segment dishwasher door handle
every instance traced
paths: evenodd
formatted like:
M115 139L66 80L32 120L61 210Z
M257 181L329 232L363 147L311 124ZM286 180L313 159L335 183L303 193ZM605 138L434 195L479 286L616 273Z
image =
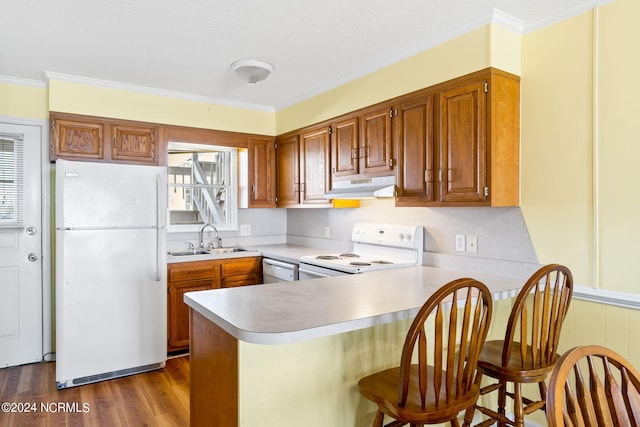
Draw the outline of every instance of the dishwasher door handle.
M296 264L288 263L271 259L269 259L263 258L263 263L272 265L288 269L294 269L298 266Z

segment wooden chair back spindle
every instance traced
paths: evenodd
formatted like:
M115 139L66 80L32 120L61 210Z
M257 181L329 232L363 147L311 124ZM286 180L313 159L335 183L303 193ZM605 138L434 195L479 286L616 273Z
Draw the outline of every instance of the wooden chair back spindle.
M547 399L547 420L550 427L596 426L631 427L640 426L640 373L621 356L613 351L601 346L592 345L576 347L568 351L558 360L549 380Z

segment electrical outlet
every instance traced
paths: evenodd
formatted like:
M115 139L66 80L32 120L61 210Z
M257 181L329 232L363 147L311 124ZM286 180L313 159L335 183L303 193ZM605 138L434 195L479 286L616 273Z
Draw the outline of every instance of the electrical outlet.
M250 236L251 234L251 225L240 225L240 235L243 236Z
M455 250L458 252L464 252L466 251L465 240L465 235L456 235L455 238Z
M477 236L473 235L470 235L466 236L466 252L476 254L478 251L478 240Z
M324 237L326 238L330 238L330 228L329 226L325 226L324 229Z

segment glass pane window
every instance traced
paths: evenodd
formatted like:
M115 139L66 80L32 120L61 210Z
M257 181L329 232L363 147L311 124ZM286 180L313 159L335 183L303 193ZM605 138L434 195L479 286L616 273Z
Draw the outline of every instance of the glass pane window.
M24 221L24 205L23 201L24 187L24 182L23 167L24 163L23 152L23 142L20 136L0 135L0 228L16 228L23 227Z
M168 158L168 182L169 192L170 226L178 226L183 229L189 226L201 226L205 224L213 224L220 230L236 228L237 204L237 150L232 148L174 142L170 142Z

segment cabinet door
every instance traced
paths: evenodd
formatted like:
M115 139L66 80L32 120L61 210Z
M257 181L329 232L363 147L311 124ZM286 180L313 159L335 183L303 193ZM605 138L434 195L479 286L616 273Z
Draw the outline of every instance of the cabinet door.
M277 179L277 207L296 205L300 203L300 181L299 158L299 146L298 135L293 135L277 140L276 147Z
M440 200L446 202L485 202L486 170L486 104L485 79L445 91L441 94L440 109L440 182Z
M249 181L249 208L270 208L276 206L275 199L275 172L276 168L275 151L275 143L273 139L269 138L249 138L248 143L248 159Z
M203 280L182 282L174 282L169 285L168 305L167 309L168 329L168 351L174 351L188 348L189 344L189 308L184 302L183 298L185 293L194 291L207 290L211 288L211 280Z
M392 155L392 134L391 127L392 111L390 106L386 106L363 114L362 119L362 126L360 150L361 166L360 173L365 174L383 172L389 172L393 170L391 163Z
M337 122L332 125L331 145L332 163L332 173L334 177L339 177L355 175L359 172L359 156L358 143L359 145L358 131L359 121L357 116L343 121Z
M398 191L396 201L396 206L418 206L426 202L434 202L434 154L433 131L434 111L433 107L434 95L430 94L398 104L397 110L398 166L397 179Z
M302 185L301 202L304 204L326 204L331 202L323 196L330 190L329 158L330 160L330 129L328 126L306 132L301 135L301 165Z
M119 125L112 125L112 134L113 142L111 156L113 160L117 160L131 162L137 162L155 164L157 161L157 149L158 129L155 127L143 127Z
M53 144L51 152L51 161L57 158L82 159L91 159L95 160L104 158L104 147L103 142L104 128L103 124L59 119L52 120Z

